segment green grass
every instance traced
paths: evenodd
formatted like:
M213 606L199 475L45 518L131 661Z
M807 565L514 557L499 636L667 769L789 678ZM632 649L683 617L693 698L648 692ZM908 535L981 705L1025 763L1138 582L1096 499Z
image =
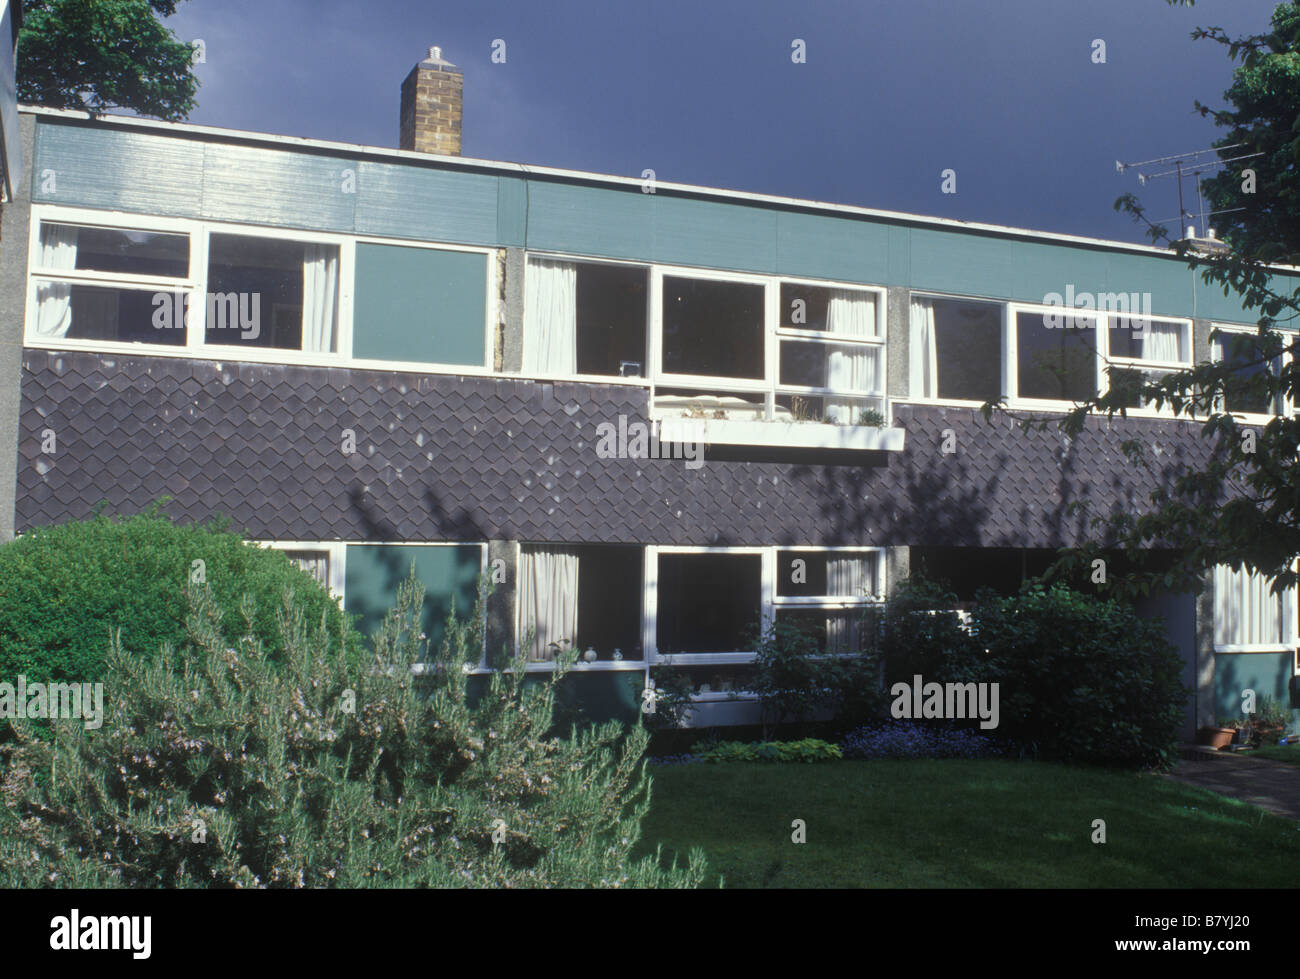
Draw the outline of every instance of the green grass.
M1300 765L1300 745L1273 745L1256 749L1250 753L1250 757L1260 758Z
M726 887L1083 887L1294 887L1300 859L1300 825L1242 803L1154 775L1082 769L1044 763L1004 761L913 760L905 761L849 761L815 765L732 764L653 767L653 804L643 827L643 853L662 842L666 859L700 845L708 855L710 883L723 876ZM807 843L791 842L793 819L805 820ZM1106 844L1091 843L1094 819L1105 819Z

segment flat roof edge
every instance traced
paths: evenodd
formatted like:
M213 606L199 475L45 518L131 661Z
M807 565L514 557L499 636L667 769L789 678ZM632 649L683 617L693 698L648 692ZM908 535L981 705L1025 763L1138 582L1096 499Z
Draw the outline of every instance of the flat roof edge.
M624 188L639 187L645 182L640 178L456 156L448 156L384 147L288 136L127 116L102 114L92 116L89 112L19 104L20 113L213 138L219 140L259 143L279 148L297 148L385 158L403 162L433 164L446 167L496 171L521 176L541 176L563 181L603 184ZM1144 244L922 215L827 202L656 180L656 187L669 191L720 200L739 201L904 223L1120 251L1179 259L1170 249ZM1298 272L1300 268L1288 266L1270 266L1277 271Z

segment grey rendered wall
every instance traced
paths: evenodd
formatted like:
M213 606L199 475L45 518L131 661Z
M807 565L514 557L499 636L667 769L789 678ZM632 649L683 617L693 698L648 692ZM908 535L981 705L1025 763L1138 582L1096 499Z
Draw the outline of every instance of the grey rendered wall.
M22 348L26 295L27 255L30 215L30 185L24 182L15 188L15 199L3 205L0 217L0 542L11 539L15 531L16 482L21 394ZM35 120L31 115L20 116L20 138L25 168L31 165Z

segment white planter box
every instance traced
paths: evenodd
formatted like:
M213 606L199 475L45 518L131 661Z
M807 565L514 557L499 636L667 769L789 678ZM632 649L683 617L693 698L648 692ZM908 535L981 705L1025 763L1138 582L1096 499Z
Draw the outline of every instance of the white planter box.
M883 451L898 452L903 450L905 433L902 429L861 426L842 426L813 422L767 421L686 418L665 418L660 421L660 440L664 442L694 442L702 439L705 444L751 445L806 448L835 448L864 451Z

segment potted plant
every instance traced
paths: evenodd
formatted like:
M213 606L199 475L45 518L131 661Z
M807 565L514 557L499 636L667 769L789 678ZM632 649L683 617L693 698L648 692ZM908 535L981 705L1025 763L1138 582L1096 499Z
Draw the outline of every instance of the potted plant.
M1226 720L1222 720L1216 725L1207 725L1200 728L1197 733L1197 743L1218 750L1225 750L1236 739L1238 722Z

